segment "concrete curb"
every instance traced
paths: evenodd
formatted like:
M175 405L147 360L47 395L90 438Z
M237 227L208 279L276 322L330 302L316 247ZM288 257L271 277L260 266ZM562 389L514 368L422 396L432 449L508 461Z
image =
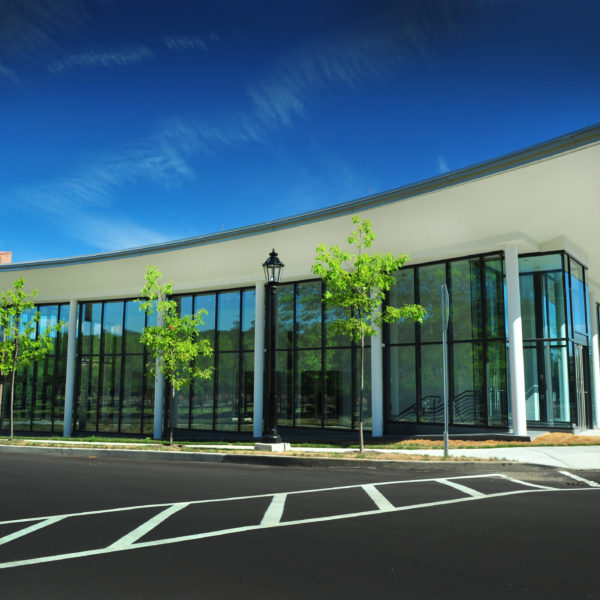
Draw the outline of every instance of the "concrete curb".
M12 453L51 454L58 456L70 456L86 458L119 458L140 460L185 461L230 464L285 467L290 466L316 468L340 468L416 472L427 472L448 469L454 473L469 472L467 473L496 471L509 472L536 471L548 473L557 470L557 467L529 463L502 461L471 461L467 459L456 461L382 460L328 457L303 457L282 455L248 454L236 454L224 452L207 453L203 452L113 449L87 447L83 448L61 447L0 445L0 452Z

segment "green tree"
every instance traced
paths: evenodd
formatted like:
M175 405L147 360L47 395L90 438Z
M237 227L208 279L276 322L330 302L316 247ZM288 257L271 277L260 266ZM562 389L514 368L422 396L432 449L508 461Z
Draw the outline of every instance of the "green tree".
M394 283L394 272L401 267L409 259L406 254L395 256L391 254L366 253L376 237L369 220L354 216L351 221L358 227L348 238L348 243L357 248L354 254L335 245L328 248L323 243L316 248L316 261L312 268L313 272L325 281L325 291L322 300L329 305L340 308L347 314L343 317L334 321L333 326L338 333L349 336L351 340L360 345L360 380L359 423L360 451L364 450L363 420L364 404L364 349L366 336L373 336L379 331L383 324L405 319L422 322L426 309L416 304L397 307L383 304L386 293Z
M16 373L30 364L44 358L54 347L53 333L59 331L65 323L59 322L41 331L37 332L41 316L40 312L35 310L34 299L38 292L34 289L29 295L24 291L25 279L19 278L13 283L13 289L0 294L0 374L10 376L10 432L9 437L12 441L14 434L14 397ZM0 393L0 415L2 410L2 397Z
M162 285L159 280L162 275L155 266L148 266L145 275L145 285L141 292L144 299L138 300L140 307L147 315L157 314L157 325L145 328L140 338L155 361L146 365L152 375L162 374L170 385L171 392L170 403L170 444L173 445L174 413L176 392L196 378L210 380L214 367L210 366L205 368L198 367L195 360L197 356L212 357L213 349L209 340L201 336L199 329L203 322L203 316L208 312L202 308L193 315L179 316L177 302L170 297L172 293L172 282Z

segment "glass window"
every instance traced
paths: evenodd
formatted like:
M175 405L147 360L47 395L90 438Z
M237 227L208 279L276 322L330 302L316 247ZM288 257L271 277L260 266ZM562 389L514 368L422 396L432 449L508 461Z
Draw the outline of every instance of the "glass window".
M432 345L423 345L420 350L421 354L421 394L419 410L420 420L422 422L443 423L443 365L442 344L434 344Z
M242 326L243 348L245 350L254 350L255 322L255 290L244 290L242 293Z
M571 298L573 314L573 326L575 331L583 334L587 334L586 301L586 291L584 283L584 270L582 266L572 259L569 260L570 268L570 278Z
M237 350L239 346L240 318L240 294L237 290L236 292L227 292L218 294L218 333L219 331L218 345L219 351L230 350Z
M203 314L202 319L203 324L198 328L210 342L213 347L215 342L215 330L216 308L216 294L201 294L194 297L194 311L195 313L201 310L207 310L206 314Z
M427 312L421 326L421 342L436 341L441 341L442 337L441 304L441 287L446 281L446 268L445 264L435 264L418 268L419 286L419 304L425 308Z
M123 364L124 373L123 380L123 393L121 409L121 432L126 433L141 433L141 429L143 402L144 366L144 361L143 356L137 356L125 356Z
M481 322L482 316L480 274L480 259L469 259L461 261L454 261L450 263L450 312L453 340L462 340L478 339L481 335Z
M277 293L277 339L276 344L278 349L293 348L294 310L295 300L293 284L287 284L278 286Z
M415 346L392 346L389 353L390 359L390 417L391 421L412 422L416 421L417 416L416 367Z
M322 346L321 331L321 312L322 310L321 281L314 281L297 284L296 299L296 322L297 346L301 348L316 348Z
M321 381L321 350L304 350L297 352L296 407L296 426L321 426L322 408Z
M458 343L452 345L453 353L453 370L454 392L452 402L452 422L458 424L485 425L485 408L482 390L483 361L481 344Z
M325 354L325 399L324 414L325 426L330 427L350 429L352 425L353 404L351 367L352 363L352 349L337 349L335 350L327 350Z
M488 342L485 367L486 369L486 397L489 426L505 426L508 424L507 415L507 400L508 396L507 391L506 364L506 346L504 342Z
M389 304L394 307L400 307L406 305L415 304L414 293L414 268L402 268L395 275L395 282L389 292ZM410 343L414 342L415 336L415 323L411 320L404 319L389 325L390 343Z
M293 399L294 355L293 350L288 350L276 351L276 381L275 385L278 410L278 422L280 425L293 426ZM266 389L266 381L265 383L265 391Z
M145 319L145 313L141 311L137 302L133 301L129 301L125 303L125 353L143 353L144 347L140 340L141 335L144 329Z
M501 256L483 257L485 284L486 314L486 334L488 338L506 338L505 310L504 295L505 291L503 269L503 262Z
M231 353L219 353L217 363L217 392L216 415L216 430L238 430L238 389L239 367L238 355Z
M213 371L213 377L208 380L195 378L192 385L191 408L191 420L190 427L193 429L213 429L214 397L214 379L215 375ZM213 358L197 357L196 362L197 366L204 368L213 365Z

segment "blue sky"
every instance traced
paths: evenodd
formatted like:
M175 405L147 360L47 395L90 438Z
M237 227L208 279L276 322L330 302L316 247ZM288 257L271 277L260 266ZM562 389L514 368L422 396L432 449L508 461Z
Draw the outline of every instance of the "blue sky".
M0 0L0 203L2 219L0 250L12 250L16 262L108 251L205 234L300 213L384 191L513 151L600 121L600 2L579 0L433 0L284 2L75 0Z

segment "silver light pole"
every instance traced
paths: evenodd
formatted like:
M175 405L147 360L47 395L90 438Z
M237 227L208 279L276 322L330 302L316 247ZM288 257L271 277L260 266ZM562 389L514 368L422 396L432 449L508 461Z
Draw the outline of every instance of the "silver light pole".
M444 458L449 456L448 444L449 412L448 358L447 337L447 331L449 319L449 294L446 284L441 285L441 300L442 322L443 359L443 378L444 394L443 398L444 404Z

